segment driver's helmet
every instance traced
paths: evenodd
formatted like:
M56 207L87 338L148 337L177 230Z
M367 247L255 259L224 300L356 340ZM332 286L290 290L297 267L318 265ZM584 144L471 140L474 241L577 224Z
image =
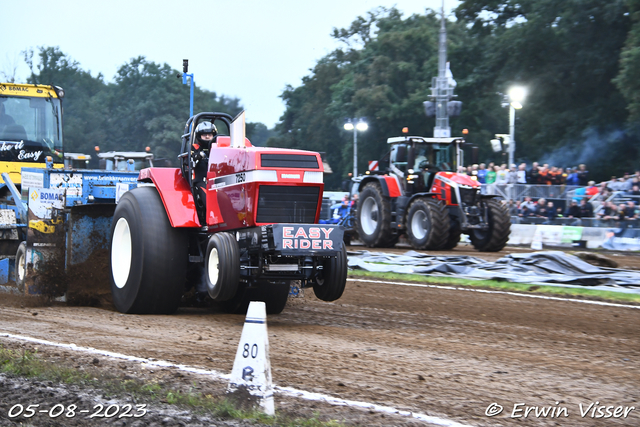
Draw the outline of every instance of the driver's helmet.
M426 160L421 160L418 166L419 169L427 169L431 167L431 165L428 159L424 159Z
M217 128L213 123L209 122L202 122L197 126L196 131L196 138L198 142L203 143L207 145L211 143L212 139L217 135ZM202 136L207 134L212 134L211 138L207 139L203 139Z

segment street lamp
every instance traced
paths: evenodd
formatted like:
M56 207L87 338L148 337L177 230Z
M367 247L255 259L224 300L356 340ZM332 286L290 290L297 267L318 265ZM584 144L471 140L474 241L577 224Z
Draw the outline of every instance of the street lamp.
M356 177L358 173L357 170L357 131L365 131L368 129L368 125L364 119L365 118L349 118L345 120L344 129L348 131L353 131L354 138L353 147L354 152L353 169L353 176Z
M509 134L510 138L508 150L508 166L510 167L514 162L515 144L516 146L515 137L515 110L523 107L522 103L526 96L526 88L519 86L515 86L510 88L507 95L505 96L503 106L508 103L510 110L510 121Z

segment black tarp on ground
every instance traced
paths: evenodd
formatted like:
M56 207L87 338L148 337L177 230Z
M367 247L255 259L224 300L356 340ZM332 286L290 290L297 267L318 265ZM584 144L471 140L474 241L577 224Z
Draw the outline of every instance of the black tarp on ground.
M510 254L494 262L490 262L469 256L432 256L414 251L408 251L401 255L363 251L348 252L349 268L359 268L367 271L405 273L429 275L449 275L472 279L499 280L522 283L553 283L578 286L619 286L636 289L640 293L640 271L627 270L594 266L573 255L558 251L548 251L523 254Z

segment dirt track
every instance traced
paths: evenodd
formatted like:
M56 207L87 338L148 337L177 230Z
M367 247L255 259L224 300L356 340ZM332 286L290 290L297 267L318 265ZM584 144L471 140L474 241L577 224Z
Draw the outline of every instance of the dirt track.
M293 299L282 314L268 319L272 371L275 384L344 398L380 404L450 419L469 425L515 425L523 419L508 419L516 403L541 407L567 408L568 418L536 418L532 411L526 421L531 425L640 425L640 308L617 307L446 289L410 287L349 280L344 296L337 303L323 303L308 290L304 298ZM212 313L212 309L183 308L174 316L125 316L106 308L56 306L48 307L21 307L17 300L5 297L0 305L0 331L144 357L151 357L229 373L243 324L243 316ZM422 425L419 421L306 402L283 401L276 394L276 405L301 414L316 412L363 425ZM634 408L625 419L581 417L580 411L596 400L601 404ZM505 408L502 414L489 419L484 412L494 401ZM134 366L128 375L142 374Z

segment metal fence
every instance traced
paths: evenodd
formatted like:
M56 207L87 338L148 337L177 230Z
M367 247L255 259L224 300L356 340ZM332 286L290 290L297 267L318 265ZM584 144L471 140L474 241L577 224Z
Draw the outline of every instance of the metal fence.
M547 225L555 225L576 226L587 227L610 228L622 229L625 228L640 228L640 220L635 219L629 220L627 219L622 221L609 219L610 220L603 220L596 218L571 218L559 217L552 220L541 217L525 217L511 216L511 220L512 224L524 224Z
M570 203L572 199L578 201L586 195L576 194L576 190L585 187L568 185L539 185L517 184L481 184L481 190L482 194L495 195L506 200L521 201L526 197L531 197L534 201L540 198L557 201L562 201L561 206L564 210ZM595 213L599 211L605 201L613 202L617 205L633 201L636 207L640 206L640 196L631 195L623 191L615 191L604 200L600 194L592 196L588 196Z
M530 197L535 200L540 198L551 199L563 199L568 200L575 194L575 190L582 187L570 185L550 185L516 184L482 184L482 194L496 195L507 200L522 200L526 197Z

